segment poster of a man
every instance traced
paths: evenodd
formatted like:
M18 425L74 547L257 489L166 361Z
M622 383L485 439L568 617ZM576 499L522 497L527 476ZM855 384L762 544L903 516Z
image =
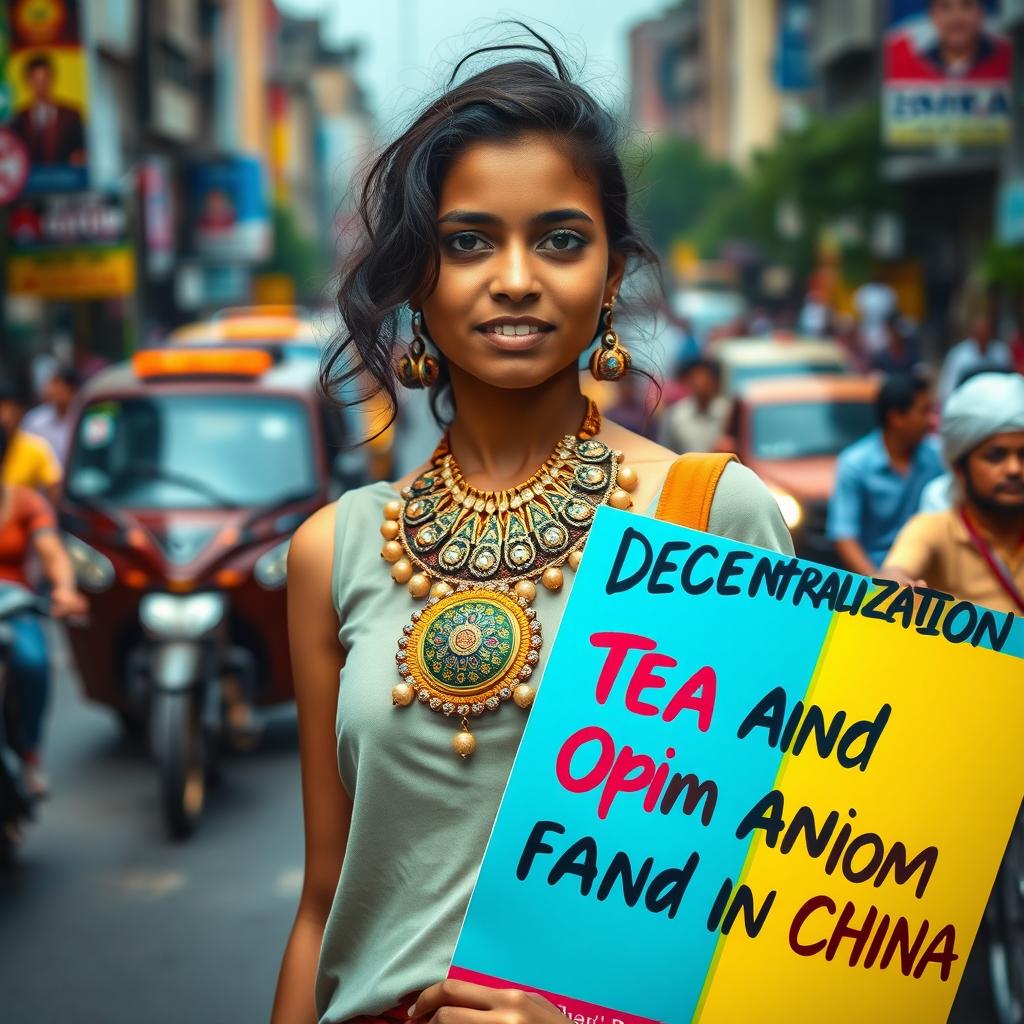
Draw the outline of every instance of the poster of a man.
M981 0L927 0L927 22L907 25L907 30L890 32L886 53L887 79L934 81L948 79L964 81L1003 81L1009 78L1011 63L1011 49L1007 40L986 29L986 17L990 6Z
M14 115L9 128L24 141L33 165L69 164L73 166L82 166L86 160L85 140L81 115L75 108L54 99L55 69L52 59L46 53L38 53L24 64L24 79L29 92L29 101Z
M1010 88L1013 56L1011 44L999 31L999 0L889 0L889 14L885 38L884 126L886 143L892 148L943 148L951 146L998 147L1006 142L1010 129Z

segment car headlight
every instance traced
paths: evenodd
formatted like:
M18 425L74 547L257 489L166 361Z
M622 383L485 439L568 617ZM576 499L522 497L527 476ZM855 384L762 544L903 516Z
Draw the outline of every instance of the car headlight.
M225 609L225 600L222 594L204 593L180 596L163 593L152 593L144 596L140 604L140 618L144 628L151 634L160 638L190 640L197 639L210 632L222 619Z
M256 562L254 568L254 577L259 585L267 589L278 589L286 583L287 573L287 558L290 542L289 538L263 554Z
M801 523L803 516L803 510L799 501L789 493L779 489L772 488L772 493L778 505L787 527L791 530L795 529Z
M85 590L96 593L108 590L114 584L116 576L113 565L108 558L71 533L64 533L62 539L69 556L78 582Z

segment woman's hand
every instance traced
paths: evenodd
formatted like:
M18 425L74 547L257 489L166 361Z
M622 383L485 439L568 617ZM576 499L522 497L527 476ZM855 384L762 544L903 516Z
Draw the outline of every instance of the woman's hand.
M51 614L56 619L79 615L86 615L89 607L87 599L78 591L72 588L55 588L51 593Z
M515 989L494 989L463 981L447 979L424 990L409 1011L410 1017L438 1024L565 1024L565 1017L552 1003L538 995Z

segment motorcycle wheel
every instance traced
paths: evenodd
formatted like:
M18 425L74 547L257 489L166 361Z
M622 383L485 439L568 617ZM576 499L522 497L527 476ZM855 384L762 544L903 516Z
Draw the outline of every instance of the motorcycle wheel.
M1014 828L996 880L987 911L989 967L993 999L1000 1024L1022 1024L1024 1020L1024 823L1019 817Z
M166 826L174 838L188 838L195 830L201 817L205 799L207 760L205 736L193 692L179 693L160 693L155 696L153 713L154 747L160 774L161 800Z

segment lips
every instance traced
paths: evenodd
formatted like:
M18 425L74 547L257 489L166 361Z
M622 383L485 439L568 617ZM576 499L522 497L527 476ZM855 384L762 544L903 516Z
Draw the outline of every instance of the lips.
M502 317L493 319L477 326L476 330L495 348L502 351L523 351L531 349L541 344L546 334L555 329L552 324L534 317Z

